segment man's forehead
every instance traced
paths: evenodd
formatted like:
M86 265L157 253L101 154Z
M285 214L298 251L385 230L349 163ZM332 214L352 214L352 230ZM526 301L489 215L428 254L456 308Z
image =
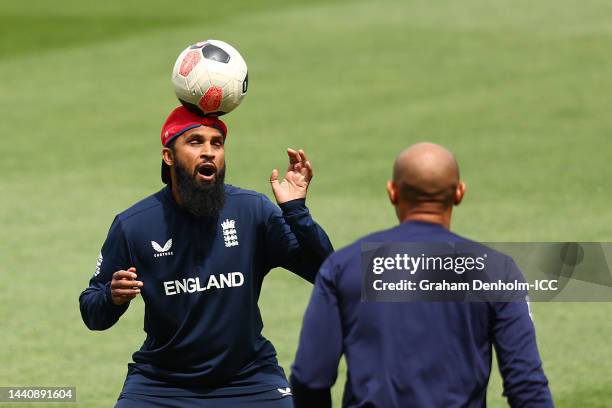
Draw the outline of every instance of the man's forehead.
M192 135L199 135L212 137L219 136L223 136L222 132L218 129L214 127L202 125L195 128L189 130L184 133L183 136L186 137Z

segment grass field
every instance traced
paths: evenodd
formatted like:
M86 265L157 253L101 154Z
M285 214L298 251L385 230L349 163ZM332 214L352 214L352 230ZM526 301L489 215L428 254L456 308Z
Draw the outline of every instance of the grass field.
M460 233L482 241L611 241L612 233L611 191L612 130L612 3L606 0L518 0L305 1L181 2L181 7L162 0L92 2L36 0L0 3L0 130L1 134L0 187L0 386L77 386L79 407L112 407L122 385L129 360L144 338L142 301L135 301L117 325L105 332L89 332L81 322L77 298L92 274L98 252L115 213L159 189L159 128L175 101L169 78L175 57L187 44L206 38L222 38L239 48L249 64L250 92L242 106L227 118L230 131L227 145L228 179L232 184L269 193L269 170L285 163L284 148L303 147L312 158L316 174L310 191L309 208L339 248L371 230L392 226L396 221L383 189L396 152L415 141L429 140L445 144L457 154L469 191L456 213L453 228ZM608 407L612 405L612 303L542 303L533 305L539 346L558 407ZM310 286L286 271L276 270L266 280L260 303L266 325L263 333L272 340L287 372L292 361ZM504 406L499 373L492 373L488 404L493 407ZM338 407L345 376L342 371L333 393Z

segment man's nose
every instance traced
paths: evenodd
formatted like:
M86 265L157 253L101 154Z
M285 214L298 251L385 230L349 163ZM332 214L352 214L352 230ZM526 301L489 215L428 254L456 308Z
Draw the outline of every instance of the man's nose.
M208 160L212 160L215 157L214 152L210 143L204 143L203 145L200 153L200 157Z

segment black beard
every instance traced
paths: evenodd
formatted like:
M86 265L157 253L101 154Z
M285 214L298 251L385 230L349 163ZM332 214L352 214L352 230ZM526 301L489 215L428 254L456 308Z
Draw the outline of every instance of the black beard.
M217 174L212 184L204 184L197 181L197 170L192 174L177 161L176 170L176 187L182 202L181 206L194 216L199 217L217 217L224 204L225 200L224 187L225 170L226 166L218 170Z

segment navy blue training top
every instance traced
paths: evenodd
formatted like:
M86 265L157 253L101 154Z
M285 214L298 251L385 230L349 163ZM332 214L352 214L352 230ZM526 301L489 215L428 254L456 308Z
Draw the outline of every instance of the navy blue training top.
M288 386L283 369L277 364L275 347L261 335L263 325L257 303L264 277L271 268L284 267L313 283L320 264L334 250L325 232L312 220L304 200L295 200L276 206L263 194L225 185L225 204L216 219L197 219L175 203L168 186L116 216L103 245L94 276L79 298L82 317L87 327L93 330L103 330L111 327L128 308L129 303L117 306L111 302L110 283L113 273L133 266L143 284L141 295L145 304L144 329L147 335L142 347L134 353L123 392L137 394L175 396L202 395L232 395L262 391Z
M366 242L380 243L389 242L471 242L436 224L421 222L406 222L392 229L372 234L333 254L322 264L304 319L299 346L293 366L291 383L296 407L330 407L329 389L336 381L338 363L342 354L346 356L348 371L342 407L379 407L383 408L406 407L465 407L486 407L486 395L492 360L492 344L496 350L500 371L503 378L504 394L512 407L551 407L553 403L536 345L535 332L526 301L465 303L459 302L361 302L361 243ZM487 248L490 256L500 257L496 263L520 273L511 258Z

